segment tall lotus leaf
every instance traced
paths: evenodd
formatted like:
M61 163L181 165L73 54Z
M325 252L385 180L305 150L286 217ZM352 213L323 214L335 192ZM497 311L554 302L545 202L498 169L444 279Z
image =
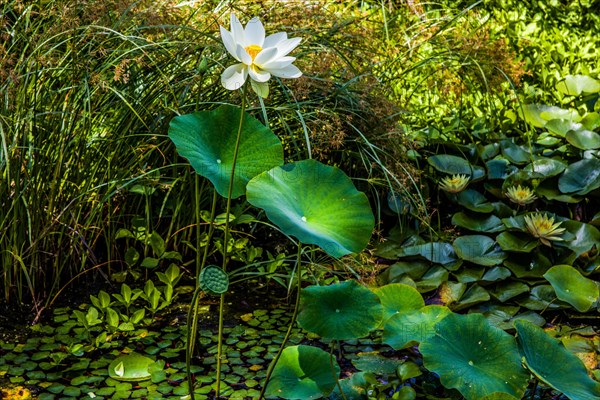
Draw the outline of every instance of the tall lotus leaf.
M518 334L517 339L520 351L523 356L527 368L531 371L542 381L548 385L560 391L572 400L589 400L600 399L600 384L590 378L584 365L576 356L565 349L558 341L547 334L540 328L525 320L516 320L515 325Z
M598 299L600 295L598 286L596 282L581 275L581 273L571 266L567 265L558 265L549 269L544 276L550 283L554 289L558 298L572 305L580 312L587 312Z
M387 344L396 350L398 350L424 342L430 337L435 334L434 326L451 312L447 307L436 305L429 305L417 310L394 315L385 323L382 340L383 343Z
M235 143L240 122L240 109L230 105L223 105L212 111L202 111L176 117L171 121L169 129L169 136L176 146L177 150L182 157L187 158L194 169L198 174L210 180L219 194L223 197L227 197L232 167ZM250 179L264 171L283 164L283 150L281 142L273 132L251 116L245 113L243 120L241 136L232 193L232 198L238 198L244 194L246 185Z
M331 359L328 353L316 347L300 345L288 347L284 349L274 369L266 391L268 397L288 399L317 399L328 395L335 388L340 369L336 361Z
M528 382L529 375L522 366L516 343L514 337L493 326L480 314L461 315L457 314L450 314L435 325L435 334L423 342L419 347L422 354L425 367L438 374L443 385L449 388L455 388L468 400L478 400L496 392L503 392L519 398L523 395Z
M395 314L419 309L425 306L424 300L419 292L414 287L399 283L393 283L374 289L373 291L379 298L384 310L384 315L383 320L385 321Z
M600 82L592 77L585 75L567 75L564 80L560 82L556 85L556 89L562 93L567 95L578 96L582 93L595 93L600 92Z
M594 158L589 159L583 159L568 166L567 168L559 178L559 188L562 193L573 193L581 195L584 195L600 187L600 159Z
M324 338L343 340L363 337L367 335L381 323L383 316L383 309L378 296L365 287L352 280L326 286L311 286L302 290L298 322L301 327Z
M569 131L565 137L568 142L579 149L586 150L591 150L595 149L600 148L600 136L595 132L583 129L578 131Z
M476 264L487 266L492 266L500 264L508 256L500 248L493 239L483 235L467 235L456 238L453 244L456 253L461 259L472 262Z
M318 245L329 254L335 257L340 257L350 253L356 253L362 251L368 243L374 226L374 217L366 195L355 188L351 180L338 168L325 165L315 160L305 160L274 168L255 177L247 184L247 198L249 203L265 210L267 217L285 233L297 237L301 242Z

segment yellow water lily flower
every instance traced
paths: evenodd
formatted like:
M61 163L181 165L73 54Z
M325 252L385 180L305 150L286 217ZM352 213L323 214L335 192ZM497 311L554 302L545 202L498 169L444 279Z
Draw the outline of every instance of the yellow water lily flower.
M531 203L537 199L532 190L528 187L521 187L521 184L516 186L512 186L507 189L506 196L513 202L521 206L523 206Z
M446 177L441 180L440 184L440 188L447 192L452 193L458 193L464 190L468 185L470 179L467 175L461 174L457 174L450 177Z
M257 17L252 18L244 28L236 16L232 13L230 19L230 31L220 26L221 37L227 50L239 63L226 68L221 77L222 85L229 90L235 90L241 88L249 76L251 80L252 87L258 95L264 98L268 97L268 81L272 75L281 78L299 78L303 73L291 63L297 58L287 55L298 46L301 41L300 37L288 39L286 32L279 32L265 37L265 31L263 25Z
M558 236L565 231L565 228L559 228L561 222L554 223L554 218L550 217L550 219L546 214L537 213L531 214L524 217L527 229L532 236L539 238L542 243L547 246L551 246L550 241L560 241L564 240Z

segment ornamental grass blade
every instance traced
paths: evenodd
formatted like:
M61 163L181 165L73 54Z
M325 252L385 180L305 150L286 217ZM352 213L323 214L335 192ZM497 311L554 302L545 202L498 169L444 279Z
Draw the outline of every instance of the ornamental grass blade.
M240 122L240 109L230 105L223 105L212 111L201 111L176 117L171 121L169 129L169 136L176 146L177 150L182 157L187 158L194 169L198 174L210 180L219 194L223 197L227 197L233 163L234 149ZM256 119L248 114L244 114L238 154L235 171L232 198L237 198L245 194L245 187L249 180L262 172L283 164L283 150L281 142L275 134Z
M351 180L338 168L325 165L315 160L304 160L271 169L253 178L247 185L247 198L249 203L265 210L267 217L285 233L297 238L303 243L318 245L331 256L338 257L362 251L370 239L374 225L374 217L366 195L355 188Z

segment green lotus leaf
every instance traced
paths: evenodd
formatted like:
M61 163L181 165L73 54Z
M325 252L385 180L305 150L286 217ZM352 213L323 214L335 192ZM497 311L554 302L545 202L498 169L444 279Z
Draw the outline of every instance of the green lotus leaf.
M374 227L374 217L366 195L356 189L349 178L339 168L327 166L315 160L304 160L272 169L253 178L247 185L247 198L249 203L265 210L267 217L285 233L297 237L302 243L315 244L334 257L338 257L362 251L368 243Z
M596 93L600 92L600 82L592 77L585 75L567 75L564 80L560 82L556 85L556 89L560 92L564 94L574 96L578 96L584 93Z
M583 197L574 196L562 193L558 188L558 179L547 179L549 180L544 180L535 188L535 192L538 196L546 199L552 201L567 203L577 203L581 201Z
M487 161L492 159L493 158L498 154L500 150L500 146L499 143L490 143L483 146L484 145L479 145L477 146L477 150L479 155L482 160L487 162Z
M512 298L529 291L529 286L521 282L505 282L497 285L491 292L492 296L494 296L499 302L503 303Z
M108 370L109 376L114 379L120 381L140 381L149 380L151 377L151 373L148 368L154 363L154 360L134 352L125 355L123 355L118 357L110 363Z
M472 284L469 288L455 305L451 308L456 311L471 307L477 304L490 300L490 295L487 290L476 284Z
M596 129L600 127L600 113L596 112L587 112L581 121L581 124L582 122L584 128L590 130L598 130Z
M510 269L513 274L518 278L542 278L544 274L552 265L548 259L544 255L539 252L533 252L529 254L514 254L509 256L504 262L504 266Z
M511 276L511 271L506 268L501 266L497 266L487 270L481 279L483 281L491 282L495 282L503 280Z
M289 399L317 399L328 395L334 389L339 375L340 369L335 359L331 359L328 353L316 347L299 345L288 347L284 349L274 369L266 391L267 397Z
M598 248L600 241L600 230L593 225L578 221L570 220L563 220L561 227L565 227L566 231L563 235L564 241L556 245L559 247L565 247L574 252L577 257L591 250L595 247Z
M382 342L397 350L403 349L423 342L435 334L434 326L451 312L447 307L436 305L429 305L420 309L392 316L385 324L383 332Z
M456 196L458 204L474 212L487 213L494 211L494 207L482 194L477 191L472 189L469 189L459 193Z
M523 170L529 173L529 176L533 179L543 179L558 175L564 171L567 166L563 162L556 160L548 158L540 158L542 159L535 160L524 168Z
M568 142L575 147L583 150L587 150L596 149L600 148L600 136L598 133L588 130L583 129L576 131L569 131L565 137Z
M384 375L382 374L390 375L395 374L396 370L402 363L402 361L384 356L375 352L370 352L366 353L362 352L357 354L355 358L351 361L353 366L360 371L366 371L374 373L378 375Z
M416 282L417 286L417 290L422 293L437 289L442 283L448 280L449 273L447 269L443 267L438 265L431 268Z
M580 195L585 195L600 187L600 159L594 158L589 159L584 159L569 165L560 177L558 185L561 192L564 193L574 193Z
M454 272L454 276L457 278L458 282L465 283L470 283L480 281L484 273L484 268L461 268L459 272Z
M544 276L550 283L554 289L558 298L572 305L580 312L587 312L598 299L600 295L598 286L596 282L581 275L581 273L571 266L567 265L558 265L549 269Z
M487 215L475 214L471 214L463 212L458 212L452 216L452 224L474 231L491 233L503 231L505 227L500 219L493 214Z
M589 377L582 361L563 347L557 340L551 337L540 328L527 321L519 320L515 322L519 348L527 368L537 376L543 382L564 394L572 400L587 400L600 399L600 384Z
M554 290L551 285L539 285L530 290L530 294L527 298L523 299L517 299L516 302L520 305L534 311L540 311L548 309L556 309L561 308L561 305L557 304L556 299L556 295Z
M187 158L194 169L198 174L210 180L219 194L223 197L227 197L233 163L233 158L236 138L240 122L240 109L230 105L223 105L212 111L201 111L176 117L171 122L169 128L169 136L176 146L177 150L182 157ZM232 198L238 198L244 194L246 185L250 179L264 171L283 164L283 147L276 135L252 116L244 114L239 148L233 185Z
M497 243L498 243L502 250L516 252L529 253L536 248L539 244L539 240L533 238L529 235L524 233L518 232L501 232L496 238Z
M547 122L554 119L564 119L579 122L581 118L576 110L566 110L555 106L551 106L536 104L523 105L523 116L526 121L535 127L541 128L544 127Z
M427 161L432 166L437 170L444 173L452 175L457 175L459 174L471 176L473 175L474 167L465 159L457 156L445 154L440 154L429 157Z
M373 289L373 291L379 298L384 311L383 320L384 322L395 314L419 309L425 306L424 301L420 293L414 288L404 284L394 283Z
M449 264L457 261L457 258L453 248L449 243L443 242L431 242L422 244L402 247L396 255L398 257L415 256L419 255L432 262L442 264Z
M367 335L381 323L383 316L383 308L377 295L365 287L352 280L326 286L311 286L302 290L298 322L301 327L324 338L343 340L363 337Z
M501 143L502 155L512 163L515 164L525 164L531 161L532 157L530 153L524 149L524 147L516 145L513 141L509 139L505 139L500 142Z
M328 398L330 400L363 400L367 395L368 391L372 384L378 382L375 376L372 372L357 372L352 374L349 378L339 380L342 389L341 393L337 384L334 390ZM345 394L342 396L342 392Z
M438 374L442 383L445 387L457 389L467 400L479 399L496 392L507 393L518 398L522 397L528 382L529 375L522 366L516 343L514 337L493 326L481 314L470 314L466 315L450 314L435 325L435 335L422 342L419 348L423 356L423 361L426 368Z
M557 135L564 138L569 131L576 131L582 129L583 125L581 123L566 119L552 119L546 123L545 128L550 132L555 135Z
M507 256L500 248L493 239L483 235L467 235L456 238L453 244L456 253L461 259L481 265L488 266L500 265Z
M507 160L503 158L499 158L488 161L486 165L488 172L488 176L486 177L490 180L499 179L504 179L508 176L517 171L517 168L513 165Z

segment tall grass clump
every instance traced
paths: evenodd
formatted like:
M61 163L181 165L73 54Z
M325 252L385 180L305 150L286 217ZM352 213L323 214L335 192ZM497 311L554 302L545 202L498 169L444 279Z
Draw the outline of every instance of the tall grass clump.
M383 29L377 12L327 1L291 3L279 8L280 3L204 2L193 7L175 6L170 2L139 1L135 2L54 0L38 3L10 0L1 7L0 33L3 44L0 48L0 138L0 273L2 277L2 297L8 300L31 301L40 306L73 278L90 279L125 270L123 240L115 239L118 229L131 226L133 218L166 239L167 246L182 253L187 264L196 258L195 249L208 228L199 211L210 209L211 188L178 158L165 133L172 116L237 101L221 87L219 80L227 61L217 30L232 10L245 15L257 15L275 29L282 27L291 34L305 38L297 60L306 76L287 86L275 86L267 106L258 100L247 109L272 128L284 141L287 159L312 157L342 166L383 210L387 194L414 185L395 150L406 145L396 126L397 111L373 75L374 65L384 56L370 35ZM218 258L218 251L211 251L211 257Z

